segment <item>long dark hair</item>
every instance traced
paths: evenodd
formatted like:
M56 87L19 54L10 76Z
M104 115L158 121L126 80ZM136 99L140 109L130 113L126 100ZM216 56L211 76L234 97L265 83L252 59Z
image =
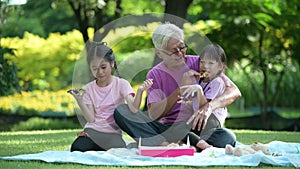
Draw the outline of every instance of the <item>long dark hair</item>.
M87 62L90 67L90 62L95 58L103 58L107 61L111 63L114 63L114 68L116 72L118 77L121 77L116 63L115 56L112 49L109 47L108 47L106 42L91 42L88 49L87 56Z

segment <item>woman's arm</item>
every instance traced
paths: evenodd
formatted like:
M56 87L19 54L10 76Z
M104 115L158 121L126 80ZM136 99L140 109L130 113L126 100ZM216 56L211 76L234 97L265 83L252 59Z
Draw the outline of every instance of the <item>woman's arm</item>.
M233 102L238 98L241 97L241 93L237 86L228 78L225 82L226 87L224 93L218 97L217 97L209 102L210 105L212 110L214 110L218 108L222 108L227 106L231 104Z
M174 106L177 102L179 98L177 97L181 96L181 93L184 92L184 89L177 88L177 89L172 92L168 97L159 102L148 104L148 113L150 117L157 120L164 116L171 111ZM200 74L197 72L193 70L189 70L189 71L184 73L182 78L181 85L182 86L186 85L190 85L194 83L196 79Z
M155 103L148 104L148 112L149 116L153 119L158 120L172 110L172 109L177 102L178 100L178 96L180 96L180 89L178 88L171 94L166 98L159 102L155 102Z

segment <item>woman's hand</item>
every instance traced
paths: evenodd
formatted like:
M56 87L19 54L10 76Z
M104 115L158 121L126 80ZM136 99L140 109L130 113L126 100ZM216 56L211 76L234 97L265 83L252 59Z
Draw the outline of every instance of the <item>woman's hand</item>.
M193 122L192 127L192 128L194 131L196 127L198 127L197 130L199 131L205 128L205 127L207 123L207 121L212 112L212 108L209 102L204 105L205 106L200 107L200 109L191 116L187 122L187 124L191 124L189 123Z
M181 86L194 84L197 79L199 79L200 73L193 70L188 70L190 71L185 72L183 75L181 83Z

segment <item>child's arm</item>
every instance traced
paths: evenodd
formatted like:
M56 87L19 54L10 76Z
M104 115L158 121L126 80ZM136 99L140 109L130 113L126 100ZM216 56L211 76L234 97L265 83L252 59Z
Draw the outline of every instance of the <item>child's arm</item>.
M144 91L149 89L152 85L153 84L152 79L149 79L145 80L143 84L139 87L136 94L134 98L130 95L126 96L126 100L130 110L132 111L130 112L137 113L140 107L142 98L142 95Z
M83 90L71 89L73 90L69 90L68 93L69 93L74 97L82 112L85 119L89 122L94 122L95 120L94 112L94 108L93 105L90 105L84 104L83 100L83 96L85 93L85 91ZM82 90L82 92L80 91Z
M182 94L179 102L184 103L184 104L187 103L191 102L193 97L195 97L195 94L198 98L199 103L199 107L200 107L207 103L208 101L204 94L203 90L201 86L197 84L193 84L195 85L189 85L181 86L180 89Z

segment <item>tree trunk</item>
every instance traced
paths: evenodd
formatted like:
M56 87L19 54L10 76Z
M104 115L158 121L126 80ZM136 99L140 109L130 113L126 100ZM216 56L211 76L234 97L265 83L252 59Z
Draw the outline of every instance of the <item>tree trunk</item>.
M114 24L110 21L112 21L115 19L116 19L120 18L122 10L121 4L122 0L116 0L116 5L115 12L113 17L109 17L108 15L105 15L101 9L97 8L93 11L95 11L95 17L94 28L95 34L93 40L96 41L102 41L111 30L114 29ZM105 30L101 32L100 33L99 29L102 28Z
M68 2L72 9L75 15L79 28L79 30L82 34L84 42L88 41L89 39L87 30L88 28L88 24L89 20L86 14L87 14L87 10L84 5L79 2L76 6L76 4L77 3L72 0L68 0Z
M189 6L192 2L194 0L166 0L165 12L166 14L164 17L164 21L168 21L169 22L175 24L180 27L182 28L184 23L185 18L186 20L187 11ZM178 17L173 17L172 15L176 16Z
M163 23L167 21L176 25L182 28L184 23L184 19L186 18L187 12L189 6L192 2L194 0L166 0L165 11L165 15L163 19ZM153 67L162 61L161 60L158 56L156 56L155 54L155 57L152 66Z
M263 77L263 96L261 110L261 120L264 129L268 129L270 128L270 124L272 117L270 116L272 116L268 111L268 81L267 66L264 62L264 60L262 57L262 49L263 45L264 33L263 31L260 31L260 36L261 34L259 41L258 54L259 62L259 66L262 71Z

